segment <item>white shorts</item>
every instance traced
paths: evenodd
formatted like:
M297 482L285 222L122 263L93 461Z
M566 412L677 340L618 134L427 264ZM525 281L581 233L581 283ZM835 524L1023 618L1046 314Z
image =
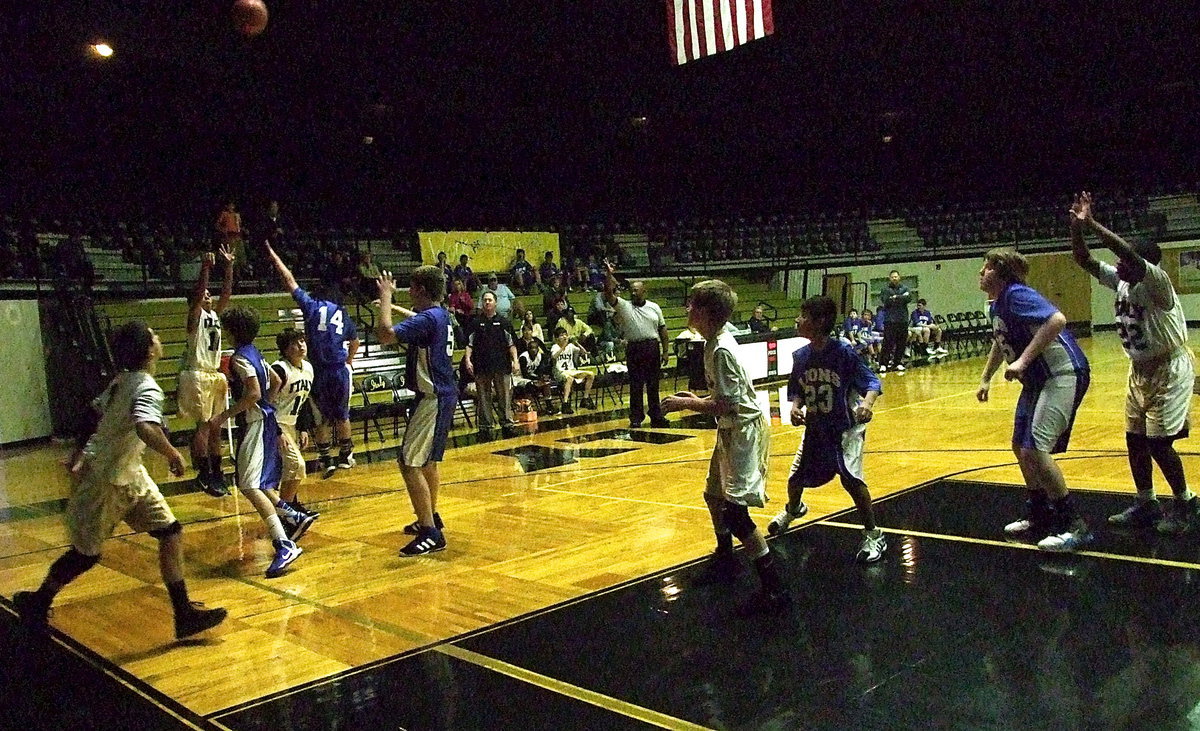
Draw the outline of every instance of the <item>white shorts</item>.
M281 433L280 438L280 450L283 461L283 469L281 482L299 481L306 478L306 464L299 443L298 434L294 425L288 424L280 424Z
M206 422L216 414L224 410L227 387L226 377L222 372L186 370L179 373L177 387L177 398L178 412L198 422Z
M71 543L78 552L88 556L100 556L102 543L111 536L117 524L123 520L134 530L140 532L163 530L175 523L176 519L156 484L143 467L139 467L130 484L118 485L102 482L86 474L73 484L66 511L66 520Z
M1153 438L1162 438L1184 436L1190 424L1189 413L1195 376L1193 357L1188 349L1184 348L1170 357L1153 366L1134 369L1132 363L1129 372L1126 406L1126 432Z
M732 428L719 428L706 482L706 494L721 497L736 504L752 507L764 507L767 499L766 490L767 463L769 444L769 432L765 415Z

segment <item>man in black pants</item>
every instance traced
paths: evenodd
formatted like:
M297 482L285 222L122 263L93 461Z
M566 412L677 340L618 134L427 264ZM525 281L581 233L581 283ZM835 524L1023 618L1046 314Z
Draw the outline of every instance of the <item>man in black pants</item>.
M667 364L670 350L670 344L664 318L660 306L646 299L644 282L636 281L631 284L631 297L629 301L616 296L617 285L611 264L606 262L607 273L604 291L604 300L615 309L614 318L627 341L626 356L630 382L630 427L640 427L645 417L642 397L645 392L652 427L668 427L669 423L664 416L660 404L658 390L661 368Z
M898 270L891 270L888 283L881 291L881 308L884 321L884 337L879 361L881 373L890 369L902 373L905 369L903 363L904 351L907 339L909 318L908 305L912 299L911 292L902 283Z

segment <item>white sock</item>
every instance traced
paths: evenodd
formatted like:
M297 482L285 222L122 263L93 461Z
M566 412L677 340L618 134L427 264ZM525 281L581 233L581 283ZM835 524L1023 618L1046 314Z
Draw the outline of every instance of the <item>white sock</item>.
M280 517L277 515L273 515L264 520L267 526L273 540L288 540L288 536L283 527Z

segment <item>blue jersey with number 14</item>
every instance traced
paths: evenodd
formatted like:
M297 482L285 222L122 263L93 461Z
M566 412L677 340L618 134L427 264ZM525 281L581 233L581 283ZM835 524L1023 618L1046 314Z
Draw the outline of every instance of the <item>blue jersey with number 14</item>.
M343 307L331 301L321 300L313 298L299 286L292 293L304 316L305 332L309 360L318 368L327 369L345 365L348 355L350 341L357 339L356 325Z
M453 329L449 312L439 304L418 312L395 325L393 331L398 341L408 345L406 357L406 380L408 388L420 394L456 398L458 391L452 360L454 346Z

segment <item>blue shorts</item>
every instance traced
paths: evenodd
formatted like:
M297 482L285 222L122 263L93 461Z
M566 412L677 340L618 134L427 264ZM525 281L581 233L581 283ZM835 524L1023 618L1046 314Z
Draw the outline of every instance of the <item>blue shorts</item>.
M1015 413L1013 439L1014 446L1055 454L1066 451L1077 410L1090 384L1090 373L1086 372L1053 376L1043 383L1023 385Z
M311 392L311 398L324 421L344 421L349 419L351 384L351 371L348 365L343 366L321 367L314 369L314 379Z
M839 476L843 485L854 483L864 483L863 458L866 424L858 424L840 433L833 433L817 428L807 427L801 444L794 459L788 481L789 486L795 488L821 487Z
M269 414L262 419L245 423L241 430L241 437L237 445L235 465L237 486L241 490L264 489L277 489L281 481L283 465L282 455L278 448L280 429L273 414Z
M440 462L443 458L448 435L453 423L454 411L458 400L454 397L443 397L421 394L417 399L408 422L400 449L399 460L402 465L412 467L423 467L432 462Z

